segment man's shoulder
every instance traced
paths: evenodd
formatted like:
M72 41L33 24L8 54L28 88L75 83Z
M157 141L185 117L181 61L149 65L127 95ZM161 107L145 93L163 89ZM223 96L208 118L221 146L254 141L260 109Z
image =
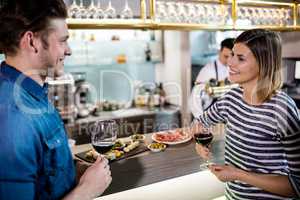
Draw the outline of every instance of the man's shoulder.
M208 63L201 68L200 72L204 73L205 71L205 73L216 70L213 68L214 64L215 63L211 62L209 63Z

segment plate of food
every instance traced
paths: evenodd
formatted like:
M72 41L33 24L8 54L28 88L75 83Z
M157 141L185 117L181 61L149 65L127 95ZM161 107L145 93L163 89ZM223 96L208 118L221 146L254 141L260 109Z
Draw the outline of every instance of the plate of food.
M121 160L149 150L147 146L143 144L142 144L138 141L133 141L129 144L124 144L120 139L119 142L115 144L111 150L106 153L102 155L107 158L110 162L115 161ZM97 158L100 154L94 149L93 149L75 154L75 156L87 162L93 163Z
M185 132L181 129L175 129L177 130L173 130L158 132L153 134L152 136L152 140L159 143L162 143L170 145L174 145L184 143L190 141L192 137L187 133Z

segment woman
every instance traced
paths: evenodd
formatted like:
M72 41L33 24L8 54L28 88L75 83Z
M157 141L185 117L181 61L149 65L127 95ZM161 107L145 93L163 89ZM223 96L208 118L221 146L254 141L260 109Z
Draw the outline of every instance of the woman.
M216 175L218 179L226 183L226 199L291 199L300 196L300 114L293 100L283 92L279 90L281 85L281 42L280 38L276 33L269 31L260 29L244 31L235 41L232 58L229 61L229 80L233 83L238 83L240 87L233 89L226 94L211 107L202 115L198 119L198 123L193 128L208 127L217 123L226 123L225 152L225 161L226 165L218 165L214 164L209 167L212 173ZM203 157L208 157L209 151L206 147L197 144L196 149L199 155Z

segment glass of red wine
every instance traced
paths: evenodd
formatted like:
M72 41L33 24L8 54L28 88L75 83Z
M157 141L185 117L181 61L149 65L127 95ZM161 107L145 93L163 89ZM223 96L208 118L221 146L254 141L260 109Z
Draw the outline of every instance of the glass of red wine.
M97 121L94 125L92 130L91 131L91 142L93 147L98 153L103 154L104 154L111 150L116 141L117 137L118 127L116 121L112 120L107 120L103 121Z
M200 132L202 133L198 133L194 134L194 138L196 142L197 143L204 146L208 148L210 148L210 145L213 139L213 135L209 129L204 129ZM200 169L204 170L207 169L210 164L213 164L210 161L210 159L207 159L204 163L200 165Z

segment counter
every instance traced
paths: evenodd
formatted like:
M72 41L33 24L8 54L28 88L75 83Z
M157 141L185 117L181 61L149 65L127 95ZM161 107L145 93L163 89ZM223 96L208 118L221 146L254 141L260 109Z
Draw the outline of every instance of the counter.
M189 141L189 142L182 144L170 146L163 152L155 153L148 151L126 159L114 162L110 164L113 179L111 184L103 195L113 194L136 188L133 192L142 195L142 192L148 188L153 184L153 188L161 189L160 188L161 183L168 190L173 189L167 186L169 182L173 185L179 184L176 187L182 187L181 184L185 183L187 188L190 183L190 187L193 187L193 195L199 195L198 197L202 196L201 192L197 193L197 188L200 189L203 187L212 187L213 190L216 189L216 193L215 197L222 195L223 191L221 182L217 181L210 172L202 173L199 168L200 164L204 161L196 154L195 148L195 144L193 140ZM224 142L223 138L217 138L212 144L212 145L216 154L213 156L221 158L223 156L224 148ZM77 153L91 148L90 143L73 148L73 153ZM147 134L146 143L151 142L151 134ZM172 194L172 200L178 197ZM182 183L177 183L177 181L182 182L179 180L184 180ZM214 188L213 184L216 184L216 188ZM127 194L132 194L129 190ZM115 196L107 197L109 199ZM158 198L161 199L169 199L167 198ZM207 183L211 181L211 185ZM184 200L188 198L180 198ZM162 192L165 190L161 188Z
M217 179L210 171L207 170L171 179L148 185L125 191L121 192L100 197L95 200L156 200L154 199L162 200L160 199L167 200L211 200L215 198L219 200L224 199L218 197L222 196L224 192L224 184Z

